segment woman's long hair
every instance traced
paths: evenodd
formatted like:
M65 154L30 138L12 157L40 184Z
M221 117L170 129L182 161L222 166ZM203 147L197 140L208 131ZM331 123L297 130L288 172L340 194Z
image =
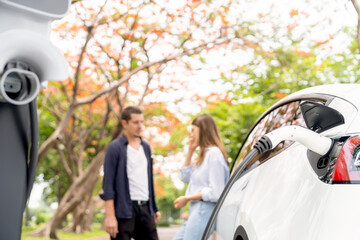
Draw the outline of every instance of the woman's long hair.
M219 148L221 151L224 157L226 163L228 164L226 151L221 139L217 126L213 118L208 114L201 114L192 121L192 125L197 126L199 129L199 138L200 154L198 159L195 164L201 165L204 159L206 147L215 146Z

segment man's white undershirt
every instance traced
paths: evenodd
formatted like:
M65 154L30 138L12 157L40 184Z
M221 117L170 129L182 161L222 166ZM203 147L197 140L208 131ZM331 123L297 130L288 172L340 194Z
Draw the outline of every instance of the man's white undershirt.
M138 150L128 145L127 148L127 173L129 181L130 194L131 200L136 200L149 201L148 171L147 173L148 164L144 150L141 144Z

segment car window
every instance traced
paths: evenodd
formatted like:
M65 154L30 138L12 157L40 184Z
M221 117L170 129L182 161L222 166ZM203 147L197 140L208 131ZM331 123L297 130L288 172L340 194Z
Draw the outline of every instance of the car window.
M301 101L294 101L281 106L275 109L261 119L258 123L253 129L249 135L235 161L232 173L237 169L242 161L252 149L254 144L262 137L266 134L276 129L284 126L295 125L299 126L306 127L306 125L301 113L300 105ZM289 141L284 141L278 145L275 149L259 155L253 159L249 166L249 170L256 167L264 162L279 151L284 149L289 146L293 142Z

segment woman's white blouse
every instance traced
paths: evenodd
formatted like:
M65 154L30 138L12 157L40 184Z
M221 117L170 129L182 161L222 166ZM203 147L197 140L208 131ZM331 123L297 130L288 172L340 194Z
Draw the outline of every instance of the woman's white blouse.
M205 151L204 161L200 166L194 165L189 165L180 169L181 173L181 180L184 182L189 182L186 192L186 196L196 194L200 192L202 193L202 201L217 202L229 178L229 169L226 163L223 155L221 151L218 147L208 147Z

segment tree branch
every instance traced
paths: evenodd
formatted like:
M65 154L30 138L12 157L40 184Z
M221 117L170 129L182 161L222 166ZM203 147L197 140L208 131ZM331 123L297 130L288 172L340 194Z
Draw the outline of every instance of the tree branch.
M59 146L60 145L56 144L56 148L59 154L60 158L61 161L65 171L71 180L73 181L75 180L75 176L69 166L67 162L66 163L66 159L65 156L63 152Z
M94 18L91 25L87 27L86 26L87 32L87 36L85 42L83 46L80 54L76 71L75 76L74 75L75 82L73 90L73 101L75 101L77 94L78 87L79 81L79 77L81 70L81 64L88 44L93 35L92 33L95 28L95 24L98 18L98 17L103 10L106 4L107 4L107 0L106 0ZM85 26L85 21L84 24Z
M60 135L63 130L67 125L75 109L73 105L71 105L66 113L64 117L55 130L43 143L39 149L38 156L38 161L40 162L43 158L49 149L51 149L54 145L57 139L60 138Z
M156 61L146 63L134 69L126 74L111 86L100 90L92 95L78 99L77 100L74 104L75 107L93 102L94 101L99 97L113 90L118 88L123 83L128 81L133 75L146 68L153 66L153 65L162 64L178 59L183 56L187 55L191 55L199 52L204 49L205 49L211 44L215 45L219 45L224 44L230 41L230 39L223 39L222 41L218 42L214 41L214 42L205 43L194 48L187 50L186 49L181 53Z
M74 78L75 82L73 89L73 101L75 101L77 94L78 87L79 81L79 77L81 70L81 64L84 57L85 52L88 44L92 36L92 32L94 28L94 26L90 26L86 28L88 33L84 44L81 51L79 58L78 63L75 74Z

